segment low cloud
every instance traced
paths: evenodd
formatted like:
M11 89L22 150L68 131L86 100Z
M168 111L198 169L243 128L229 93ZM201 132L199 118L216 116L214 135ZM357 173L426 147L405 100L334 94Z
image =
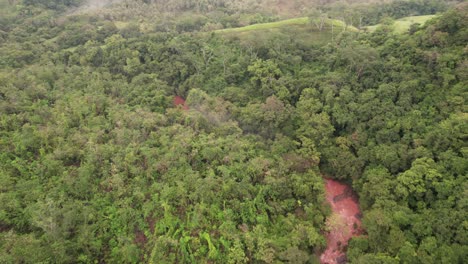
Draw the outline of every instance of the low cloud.
M121 2L124 0L89 0L87 1L86 1L83 7L91 9L95 9L102 8L115 3Z
M74 12L72 13L83 12L92 11L101 9L109 6L113 4L119 3L125 1L123 0L86 0L82 6L81 6Z

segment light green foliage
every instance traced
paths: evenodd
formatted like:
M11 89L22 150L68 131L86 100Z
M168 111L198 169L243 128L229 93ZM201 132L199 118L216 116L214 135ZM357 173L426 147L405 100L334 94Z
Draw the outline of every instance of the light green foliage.
M255 24L243 27L235 28L230 28L214 31L214 33L218 34L228 39L238 38L248 43L257 43L265 39L265 42L275 41L274 38L285 34L289 34L298 41L304 43L325 44L331 41L341 32L345 30L352 32L356 32L358 31L355 27L351 26L346 27L343 22L338 20L325 18L318 18L320 19L318 27L315 25L310 23L310 17L302 17L291 19L268 23Z
M391 21L370 35L354 31L352 26L367 25L388 15L395 20L411 13L428 14L445 8L430 0L368 5L372 15L358 5L325 4L308 18L285 20L266 7L274 1L259 1L251 8L248 1L127 1L95 13L61 13L79 2L47 0L35 1L0 1L0 262L18 263L318 263L318 255L325 247L326 217L331 213L325 199L323 173L351 184L358 194L363 215L364 235L349 241L348 252L349 263L465 263L468 256L467 136L466 94L466 5L461 5L404 34L392 34ZM176 95L187 99L185 108L172 105ZM325 13L333 17L317 25Z
M289 19L275 22L265 23L256 24L243 27L218 30L214 32L221 33L227 33L244 32L260 30L264 30L280 28L291 27L303 25L307 25L310 21L310 17L301 17L299 18ZM339 29L344 27L344 23L338 20L326 19L324 23L325 23L325 27L330 28L333 23L334 28L335 27ZM349 27L346 29L353 31L358 30L354 27Z
M306 17L300 17L302 18L297 18L279 21L277 22L264 23L256 24L238 28L227 29L217 30L216 32L222 33L241 32L256 30L272 29L274 28L290 26L298 25L302 25L308 23L308 18Z
M438 185L442 178L442 176L437 170L436 165L434 161L430 159L418 159L413 162L411 169L410 169L399 175L397 179L398 185L396 188L396 192L399 197L403 200L409 200L410 203L415 201L413 200L422 200L424 194L428 192L433 188Z
M412 25L416 24L423 25L428 21L436 17L436 15L425 15L421 16L411 16L398 19L394 21L393 21L392 25L394 34L395 33L399 33L400 34L408 32ZM368 26L364 29L370 32L373 32L379 28L383 26L379 24L378 25Z

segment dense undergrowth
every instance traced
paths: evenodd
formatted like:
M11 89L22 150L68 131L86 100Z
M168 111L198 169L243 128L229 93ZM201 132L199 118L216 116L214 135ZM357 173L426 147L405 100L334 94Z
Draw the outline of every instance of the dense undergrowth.
M202 8L188 20L155 21L143 16L145 28L132 19L119 29L115 24L129 10L117 9L97 14L62 15L67 5L75 6L73 1L52 1L55 5L29 5L27 0L13 7L4 1L1 5L12 9L0 21L0 260L7 263L138 263L316 263L318 254L325 248L325 218L330 213L325 201L322 173L352 184L359 195L366 235L350 240L347 257L351 263L465 263L468 258L467 110L467 5L458 5L422 26L414 26L405 34L396 34L388 21L371 33L338 30L328 34L325 42L304 41L295 29L253 32L253 37L225 37L207 29L219 29L212 14ZM171 105L175 94L187 98L188 111ZM242 17L233 14L221 19L233 19L228 25L242 25ZM278 19L265 14L255 17L265 23ZM136 4L126 8L149 12L151 5L139 10ZM309 23L310 31L316 33L315 24Z

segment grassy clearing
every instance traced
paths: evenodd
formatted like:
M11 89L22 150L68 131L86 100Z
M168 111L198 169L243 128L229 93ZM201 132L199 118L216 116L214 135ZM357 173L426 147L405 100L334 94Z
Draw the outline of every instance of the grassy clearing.
M394 24L394 32L400 34L405 33L409 29L411 25L416 23L423 24L429 20L437 16L435 15L426 15L422 16L414 16L406 17L396 20ZM377 25L366 27L369 32L372 32L376 30L380 25L381 24L377 24Z
M244 32L252 31L257 30L264 30L282 28L288 26L301 26L309 24L309 17L300 17L298 18L294 18L275 22L255 24L243 27L236 28L232 28L217 30L214 32L221 33ZM343 22L337 20L327 19L326 24L330 26L332 22L335 27L343 28L345 26ZM357 31L357 29L353 27L349 26L347 30L353 31Z
M243 27L235 28L231 28L219 30L214 31L216 32L221 33L244 32L255 30L275 29L276 28L294 25L303 25L308 23L308 18L306 17L299 17L301 18L297 18L279 21L275 22L265 23L255 24Z
M282 27L252 31L245 31L224 33L223 36L229 38L239 39L241 43L250 46L257 46L261 47L265 46L269 46L278 39L294 39L300 42L312 44L312 43L319 44L324 44L328 42L332 39L331 31L325 30L321 31L313 30L310 25L296 25L288 27Z
M119 21L114 21L114 24L117 28L118 29L120 30L125 28L130 24L129 22Z
M297 18L268 23L255 24L243 27L218 30L214 31L216 33L222 34L223 36L237 38L243 42L256 43L268 42L276 38L292 37L297 40L307 43L318 43L323 44L328 42L335 36L344 31L345 25L342 21L328 19L325 23L324 28L320 31L310 22L308 17ZM354 27L348 26L347 31L359 31ZM332 35L332 24L334 33Z
M154 28L154 27L151 23L147 22L138 22L138 23L134 21L114 21L114 25L118 28L117 29L121 30L126 28L133 24L134 25L138 26L140 31L143 33L150 33Z

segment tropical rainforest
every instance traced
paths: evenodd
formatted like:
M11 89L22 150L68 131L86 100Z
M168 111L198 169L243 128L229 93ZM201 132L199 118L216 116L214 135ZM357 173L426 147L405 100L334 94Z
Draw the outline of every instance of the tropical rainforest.
M320 263L320 255L326 248L332 210L326 199L325 179L333 179L351 187L359 198L363 231L346 245L347 258L338 263L468 263L468 118L466 102L468 95L468 4L463 1L417 0L374 1L370 0L124 0L120 1L50 0L0 0L0 263Z

